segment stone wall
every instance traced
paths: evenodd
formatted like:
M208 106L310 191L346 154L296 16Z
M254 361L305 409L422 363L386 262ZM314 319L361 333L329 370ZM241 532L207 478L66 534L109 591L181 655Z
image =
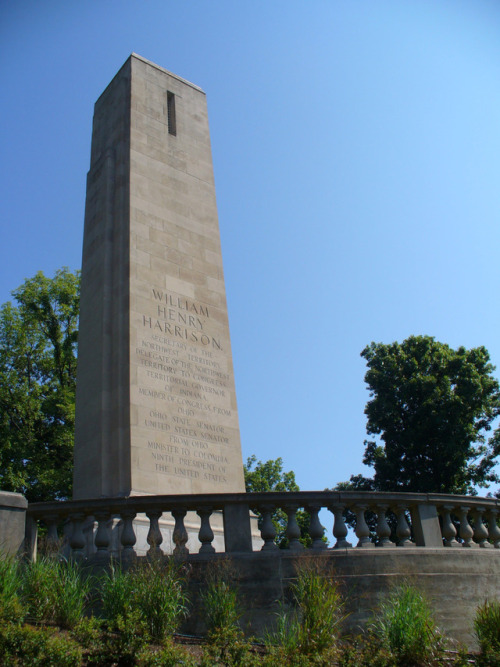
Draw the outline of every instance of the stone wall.
M409 548L405 549L386 549L325 551L320 554L263 553L242 554L230 559L230 565L245 613L241 620L248 634L261 636L275 624L281 603L291 604L290 584L300 566L311 563L340 586L346 602L344 632L352 635L369 622L381 601L394 586L403 582L411 582L426 595L434 611L439 626L446 636L472 649L476 647L473 635L473 621L476 607L487 599L500 598L500 558L497 550L470 549L466 550ZM214 565L214 558L207 559L195 554L189 558L191 598L197 600L203 588L207 573ZM196 606L185 627L186 632L200 634L204 633L203 615ZM215 560L226 558L222 555Z

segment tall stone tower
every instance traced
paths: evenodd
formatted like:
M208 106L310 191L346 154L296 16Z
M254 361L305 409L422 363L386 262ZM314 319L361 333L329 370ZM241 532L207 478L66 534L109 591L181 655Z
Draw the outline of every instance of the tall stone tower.
M78 376L77 381L74 499L145 494L178 494L245 491L231 352L205 94L201 89L133 53L95 104L90 169L88 173L83 254Z

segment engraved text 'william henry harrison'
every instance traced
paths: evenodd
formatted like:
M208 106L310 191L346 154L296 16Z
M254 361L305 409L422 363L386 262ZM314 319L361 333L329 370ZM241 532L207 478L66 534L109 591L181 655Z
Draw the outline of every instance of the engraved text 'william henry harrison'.
M156 318L143 315L143 326L162 333L194 343L198 343L204 346L210 346L216 350L222 350L220 340L206 334L203 328L204 322L200 317L209 318L208 307L190 301L184 298L176 297L153 288L153 299L160 302L157 306Z

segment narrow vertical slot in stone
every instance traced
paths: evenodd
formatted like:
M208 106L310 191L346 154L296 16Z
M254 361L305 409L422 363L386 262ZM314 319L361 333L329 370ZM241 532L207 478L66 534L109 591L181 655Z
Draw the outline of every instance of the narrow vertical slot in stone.
M176 136L176 117L175 100L175 96L173 92L167 91L167 111L168 131L170 135Z

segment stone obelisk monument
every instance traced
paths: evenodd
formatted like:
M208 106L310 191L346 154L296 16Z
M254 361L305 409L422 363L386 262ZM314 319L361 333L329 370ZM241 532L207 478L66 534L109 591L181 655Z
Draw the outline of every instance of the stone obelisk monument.
M227 312L205 94L201 89L133 53L95 104L90 169L88 173L83 254L77 390L74 489L74 499L153 494L189 494L245 491Z

